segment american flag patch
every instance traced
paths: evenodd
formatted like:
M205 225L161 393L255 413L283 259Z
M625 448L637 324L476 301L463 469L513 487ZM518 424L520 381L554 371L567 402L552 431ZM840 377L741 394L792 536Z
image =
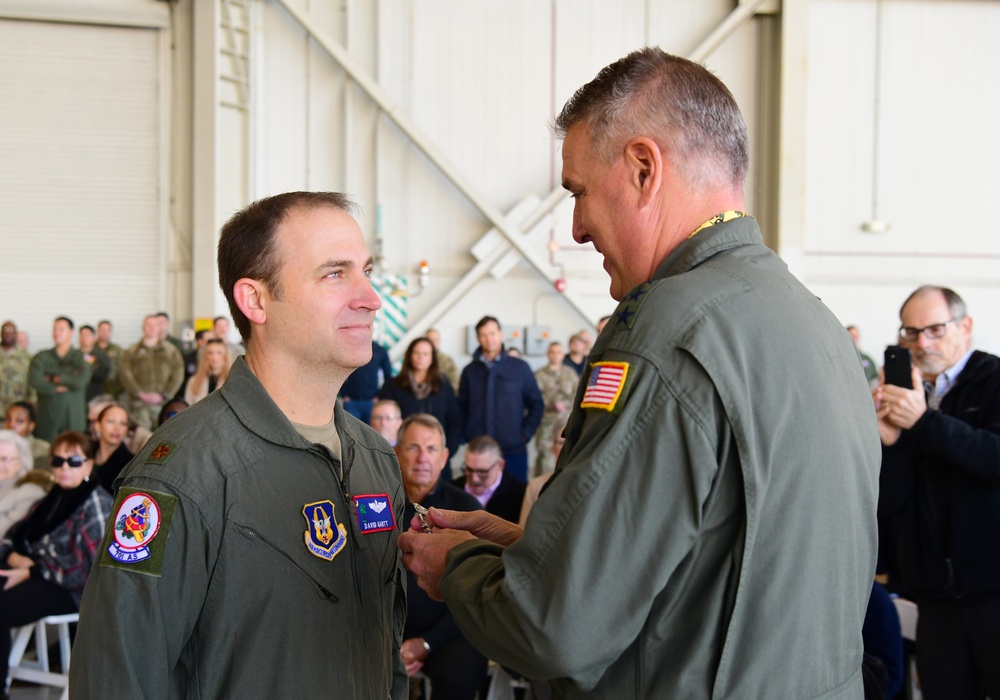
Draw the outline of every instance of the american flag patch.
M580 407L585 408L594 408L613 411L624 389L629 369L628 363L620 362L598 362L593 364L590 376Z

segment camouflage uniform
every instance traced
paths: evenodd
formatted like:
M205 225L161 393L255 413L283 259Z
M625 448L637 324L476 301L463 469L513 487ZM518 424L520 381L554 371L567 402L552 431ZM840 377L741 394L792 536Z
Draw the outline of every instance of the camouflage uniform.
M96 347L102 350L109 360L111 364L111 369L109 374L104 383L104 391L109 394L118 398L123 393L124 389L120 380L120 363L124 352L121 347L110 342L108 346L103 348L98 345Z
M441 352L437 352L438 368L441 373L447 376L452 386L457 392L459 385L460 375L456 364L450 356Z
M25 350L15 347L8 350L0 348L0 416L3 416L10 405L20 400L33 400L34 396L28 384L28 374L32 356Z
M179 351L170 343L162 341L151 347L146 346L141 340L123 353L120 365L120 380L127 394L127 409L138 423L154 430L158 415L163 403L175 395L184 380L184 361ZM139 392L150 392L159 394L164 398L160 403L148 404L139 397Z
M546 365L534 373L545 404L545 408L540 426L535 436L535 444L537 451L535 471L536 476L553 471L555 464L555 458L551 451L554 440L552 433L554 426L568 417L580 377L570 366L562 365L554 372ZM555 403L560 400L566 403L563 412L556 410Z

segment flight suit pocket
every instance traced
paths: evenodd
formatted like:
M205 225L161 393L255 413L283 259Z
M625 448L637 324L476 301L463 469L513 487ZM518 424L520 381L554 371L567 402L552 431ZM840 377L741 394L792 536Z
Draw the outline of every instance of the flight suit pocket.
M285 550L268 540L260 531L254 527L233 522L233 526L240 535L249 541L266 557L264 567L280 566L282 570L289 571L304 579L309 586L314 589L317 595L333 603L339 602L339 598L320 581L302 566Z

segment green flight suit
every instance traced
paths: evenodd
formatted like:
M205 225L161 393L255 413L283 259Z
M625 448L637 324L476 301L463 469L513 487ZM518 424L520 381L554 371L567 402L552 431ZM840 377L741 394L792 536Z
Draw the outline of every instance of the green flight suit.
M407 679L400 654L405 613L405 577L396 543L405 502L400 473L392 448L377 433L337 408L335 421L342 443L344 479L338 478L342 462L327 449L300 436L241 359L236 360L225 386L165 423L120 476L115 518L106 532L100 562L93 568L83 600L70 677L70 696L106 700L144 698L348 698L360 700L406 699ZM161 508L160 530L146 540L151 558L124 564L111 555L123 532L124 502L136 493L147 494ZM333 507L333 556L329 559L315 555L307 506L329 502ZM357 503L374 495L381 504L380 515L392 523L385 529L363 533Z
M783 262L764 245L754 219L742 218L705 228L671 252L650 280L627 294L588 358L590 366L578 390L556 472L529 515L523 537L508 549L476 539L452 549L439 587L463 634L489 657L534 679L550 679L555 698L768 698L862 698L862 626L875 568L877 496L880 446L870 395L852 343L835 316L789 273Z
M91 375L91 367L85 360L82 351L73 347L61 358L54 348L41 351L32 358L29 370L29 383L38 395L35 436L51 443L56 435L66 430L86 431L87 425L85 390ZM68 391L59 392L58 387L65 387Z

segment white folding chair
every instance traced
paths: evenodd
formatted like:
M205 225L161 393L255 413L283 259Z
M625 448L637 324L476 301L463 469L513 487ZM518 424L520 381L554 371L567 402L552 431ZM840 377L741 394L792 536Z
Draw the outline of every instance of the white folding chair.
M78 612L69 614L48 616L32 624L12 630L12 645L9 660L9 671L6 683L8 688L13 679L44 685L64 688L60 700L68 700L68 679L71 650L69 625L78 622L79 618ZM61 666L61 673L53 672L49 666L47 625L56 626L58 631ZM36 656L35 660L23 658L33 635L35 642Z

